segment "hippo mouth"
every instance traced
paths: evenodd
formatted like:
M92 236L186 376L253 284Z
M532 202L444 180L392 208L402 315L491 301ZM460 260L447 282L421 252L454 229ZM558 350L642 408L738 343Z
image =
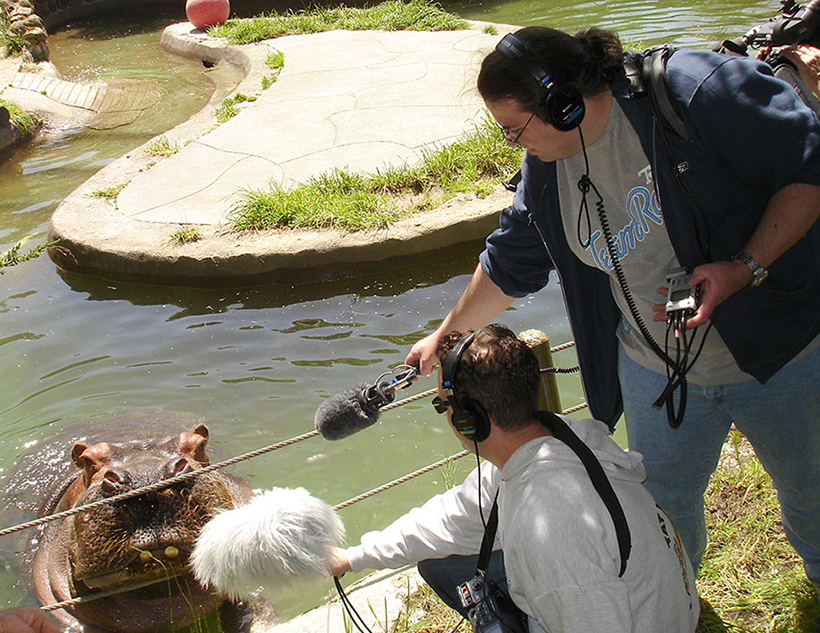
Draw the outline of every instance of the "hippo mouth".
M74 578L74 594L93 599L68 609L83 620L93 622L104 628L129 633L159 633L191 625L199 617L211 611L221 602L193 578L189 564L190 552L171 546L155 550L137 552L119 568Z
M191 552L171 545L151 551L145 550L135 551L132 557L121 562L121 566L115 569L107 569L99 573L76 575L74 580L93 591L109 591L118 588L126 589L130 586L136 587L129 593L133 598L136 592L151 593L151 585L144 589L143 586L154 581L167 598L169 589L163 581L167 581L172 586L176 584L173 579L180 576L190 576L189 560Z
M157 555L165 551L150 552L150 555L163 563L151 561L151 557L138 555L123 568L74 579L74 589L77 594L93 599L68 609L82 621L91 622L106 630L114 630L123 633L166 633L193 625L198 619L218 607L222 600L212 596L210 591L195 581L188 565L188 553L175 555L172 564Z

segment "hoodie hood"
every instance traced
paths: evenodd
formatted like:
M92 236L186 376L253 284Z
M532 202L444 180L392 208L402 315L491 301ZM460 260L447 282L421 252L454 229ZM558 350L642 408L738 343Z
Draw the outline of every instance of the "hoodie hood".
M645 479L645 470L642 463L643 457L639 452L622 450L610 437L608 428L603 422L591 419L577 420L564 416L559 416L570 428L592 451L601 464L607 476L611 479L639 483ZM519 447L508 460L501 471L501 480L506 481L514 479L538 462L545 462L546 467L552 469L564 469L570 467L584 468L579 458L565 443L553 436L544 436L532 440Z

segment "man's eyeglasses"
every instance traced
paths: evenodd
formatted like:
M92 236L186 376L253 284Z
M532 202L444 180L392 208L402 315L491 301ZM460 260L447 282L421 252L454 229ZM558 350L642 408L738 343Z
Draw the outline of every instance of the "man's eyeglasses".
M506 140L514 145L518 144L520 138L532 120L535 115L534 111L528 119L524 126L517 130L504 128L504 127L497 123L499 128Z
M435 410L437 414L444 414L451 405L450 400L446 398L442 398L439 396L435 396L432 401L432 405Z

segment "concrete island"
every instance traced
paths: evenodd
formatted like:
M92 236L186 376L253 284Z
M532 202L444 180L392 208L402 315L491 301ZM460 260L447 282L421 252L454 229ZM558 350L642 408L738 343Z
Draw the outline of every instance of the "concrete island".
M162 34L161 47L174 53L199 60L209 66L230 65L243 77L230 93L217 87L209 103L192 118L161 135L181 149L167 159L145 153L152 140L110 163L66 197L52 215L48 239L60 241L49 253L56 264L65 270L173 285L220 286L260 283L308 283L329 281L407 265L476 244L497 226L498 211L511 203L511 194L500 185L488 196L460 195L429 211L420 212L376 231L300 230L232 231L227 220L239 191L268 189L271 184L288 187L337 168L351 172L372 173L388 165L411 165L420 159L423 150L451 142L472 128L482 114L483 104L474 86L480 60L512 26L494 25L497 35L483 33L486 23L471 22L469 30L429 32L341 31L283 37L247 45L231 45L186 23L171 24ZM6 75L6 97L36 111L58 109L60 116L79 118L126 110L87 86L60 86L60 79L35 76L20 69ZM238 115L219 125L214 114L217 105L231 93L257 96L256 100L243 103ZM285 64L275 84L263 91L261 78L270 72L264 61L273 50L284 52ZM188 225L196 227L198 240L178 245L170 238ZM115 200L92 196L93 192L122 187ZM137 93L135 109L154 96Z

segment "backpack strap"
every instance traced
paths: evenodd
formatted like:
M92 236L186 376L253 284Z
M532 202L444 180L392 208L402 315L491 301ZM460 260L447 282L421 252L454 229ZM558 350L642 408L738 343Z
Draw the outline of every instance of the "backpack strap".
M624 67L626 76L629 82L629 93L632 97L639 98L648 96L651 102L653 115L658 122L664 127L671 130L686 141L690 138L670 91L666 79L666 67L668 60L677 49L669 45L660 45L646 50L641 53L627 53L624 58Z

